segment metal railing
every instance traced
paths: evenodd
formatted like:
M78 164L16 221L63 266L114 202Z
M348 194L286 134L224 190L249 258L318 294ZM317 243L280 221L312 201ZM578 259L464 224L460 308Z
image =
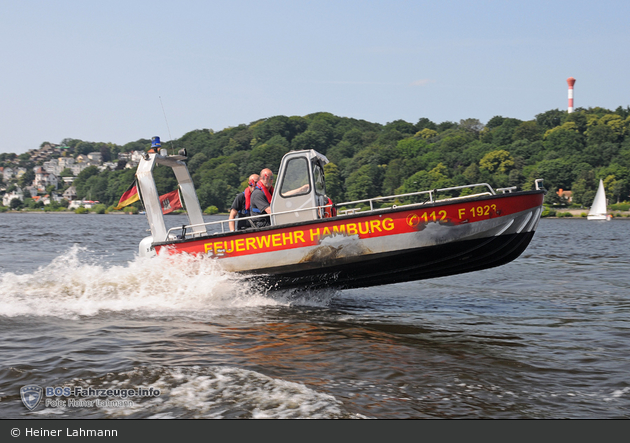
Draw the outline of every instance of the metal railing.
M207 235L209 233L189 233L185 232L190 228L199 227L204 227L220 225L221 227L221 233L226 233L225 224L231 222L235 223L245 221L250 221L274 215L292 214L299 212L313 210L318 210L335 206L336 205L325 205L321 206L302 208L293 210L253 216L245 217L241 217L233 219L228 219L198 224L185 225L180 227L174 227L169 229L166 234L166 238L169 239L171 232L180 230L184 231L181 238L190 237L199 237ZM208 235L218 234L220 232L213 232Z
M336 204L297 209L293 210L260 215L215 221L198 224L186 225L170 228L166 234L166 240L170 240L190 238L207 236L219 234L219 231L208 233L202 233L186 232L190 229L197 227L211 227L220 226L220 233L226 233L225 223L250 221L274 215L292 214L298 212L316 210L322 210L326 208L337 207L337 208L368 203L371 208L364 213L369 212L387 210L387 209L421 205L438 202L477 197L487 195L496 195L495 190L487 183L479 183L477 184L467 185L401 194L358 200ZM477 187L487 187L489 191L457 197L449 197L442 199L436 200L435 197L438 193ZM398 205L394 204L390 207L373 208L375 203L387 200L394 200L402 198L419 196L427 195L428 199L424 201ZM344 216L351 215L357 212L361 212L363 208L352 208L337 212L339 216ZM513 188L499 188L504 194L507 189L511 192ZM180 236L175 235L173 231L183 231Z
M486 195L496 195L496 194L492 187L487 183L477 183L479 184L466 185L454 187L436 189L403 194L399 194L381 197L376 197L372 198L341 203L334 205L337 207L341 207L353 205L357 205L365 203L369 203L370 211L374 211L374 203L380 201L389 200L422 195L428 195L428 200L423 202L412 203L399 206L394 205L393 207L400 207L431 203L463 198L468 198ZM470 188L480 187L483 186L489 188L489 192L480 193L457 197L445 198L446 199L435 200L433 196L441 192L446 192ZM353 211L349 213L352 214L361 210L360 208L353 208L341 212ZM376 210L388 209L386 208L377 208Z

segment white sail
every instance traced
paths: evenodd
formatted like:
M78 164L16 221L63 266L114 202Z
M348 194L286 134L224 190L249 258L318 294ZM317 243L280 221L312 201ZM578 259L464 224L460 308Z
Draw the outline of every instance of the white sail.
M611 218L607 215L606 198L603 182L600 178L599 186L592 205L588 214L587 219L590 220L608 220Z

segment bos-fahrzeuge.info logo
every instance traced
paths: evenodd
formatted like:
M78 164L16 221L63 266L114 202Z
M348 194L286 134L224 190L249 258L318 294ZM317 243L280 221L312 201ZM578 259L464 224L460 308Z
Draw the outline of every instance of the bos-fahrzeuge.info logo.
M31 412L43 402L45 407L127 407L135 405L131 398L153 397L157 397L161 394L160 390L152 387L148 388L124 389L120 388L110 389L100 389L89 387L49 387L43 388L36 385L25 385L20 390L20 395L23 403Z

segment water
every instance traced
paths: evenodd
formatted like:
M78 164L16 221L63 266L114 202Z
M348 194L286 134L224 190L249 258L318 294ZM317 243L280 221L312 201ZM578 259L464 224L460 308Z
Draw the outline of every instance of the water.
M0 213L0 418L377 418L630 418L630 301L628 236L630 221L542 220L532 243L519 259L503 267L464 275L364 289L302 293L299 297L286 293L266 293L239 276L224 273L212 262L178 258L137 258L137 243L148 233L144 216ZM38 406L32 413L21 402L19 389L28 384L101 389L151 387L160 391L160 395L135 398L130 404L81 407ZM167 218L171 226L182 225L184 220L175 216Z

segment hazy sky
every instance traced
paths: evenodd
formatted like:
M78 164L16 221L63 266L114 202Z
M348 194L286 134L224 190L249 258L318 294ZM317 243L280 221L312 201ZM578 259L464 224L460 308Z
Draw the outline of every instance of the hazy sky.
M567 108L567 77L575 77L575 107L600 106L613 109L630 105L630 89L625 77L630 70L629 1L504 0L378 1L241 1L47 0L0 0L0 152L24 153L46 141L58 143L65 138L121 144L158 135L166 142L195 129L210 128L215 131L275 115L300 116L322 111L383 124L400 119L415 123L423 116L437 123L476 117L484 123L496 115L529 120L542 111Z

